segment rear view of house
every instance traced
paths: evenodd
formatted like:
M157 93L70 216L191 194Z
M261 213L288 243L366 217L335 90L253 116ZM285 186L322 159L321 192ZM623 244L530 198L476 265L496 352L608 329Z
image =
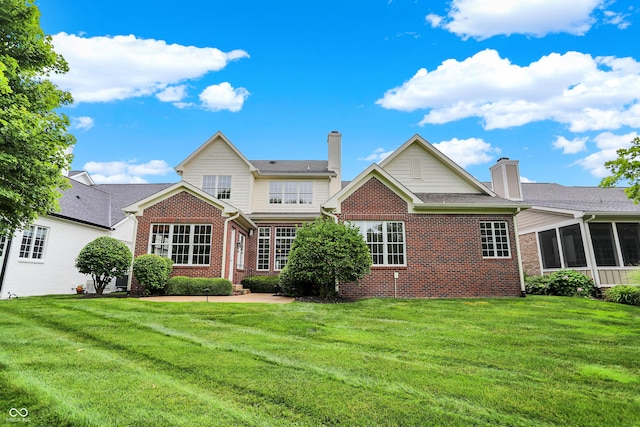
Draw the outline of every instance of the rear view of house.
M509 200L498 196L416 134L381 163L371 165L344 187L341 181L341 153L342 135L334 130L327 137L328 160L249 160L219 131L175 167L182 181L129 206L124 210L136 218L134 256L152 252L174 260L174 274L195 277L225 277L235 283L250 275L277 275L286 264L297 227L321 215L358 224L371 251L373 264L371 274L359 284L342 284L340 290L347 297L441 297L518 296L523 289L514 219L514 215L525 206L522 202ZM133 281L132 290L136 291L138 285Z

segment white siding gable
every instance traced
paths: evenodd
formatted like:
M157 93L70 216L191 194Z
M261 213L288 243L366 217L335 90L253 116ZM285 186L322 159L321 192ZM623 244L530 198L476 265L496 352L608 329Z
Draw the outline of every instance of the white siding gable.
M418 143L413 143L407 147L384 165L384 170L395 178L414 193L481 193L481 191L449 166L434 156Z
M202 189L202 184L203 176L208 175L226 175L231 176L231 197L226 202L240 209L245 212L252 212L252 207L253 175L249 169L249 165L224 141L220 137L201 150L183 166L182 179L198 188Z

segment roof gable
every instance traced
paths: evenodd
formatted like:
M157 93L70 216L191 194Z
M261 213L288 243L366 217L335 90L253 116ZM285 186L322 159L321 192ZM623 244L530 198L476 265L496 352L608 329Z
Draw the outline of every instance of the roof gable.
M332 210L339 213L341 204L344 200L356 191L373 177L374 177L408 203L410 210L413 205L423 203L420 199L402 184L377 164L372 164L327 201L322 205L323 209Z
M495 193L434 147L417 133L389 156L380 162L380 166L414 193L446 193L483 194L495 196Z
M222 132L218 131L185 159L174 168L178 174L182 174L186 166L195 159L205 154L210 148L216 144L225 144L242 162L246 164L250 171L256 171L256 167L236 148Z

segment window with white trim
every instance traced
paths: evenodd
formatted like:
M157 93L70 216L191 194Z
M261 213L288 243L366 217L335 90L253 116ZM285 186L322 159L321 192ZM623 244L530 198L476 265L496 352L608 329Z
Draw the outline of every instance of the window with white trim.
M270 262L270 251L271 227L258 227L258 239L257 262L257 270L269 270Z
M231 176L225 175L204 175L202 187L204 191L214 196L219 199L230 199L231 193Z
M374 266L398 265L406 265L406 243L404 222L400 221L355 221L354 224L358 226L369 248Z
M275 227L275 245L274 266L274 270L281 270L286 266L293 241L296 235L296 227Z
M44 251L49 228L38 226L31 226L24 230L20 247L19 258L35 260L42 260L44 257Z
M485 258L510 258L510 247L507 223L500 221L492 221L490 222L480 222L480 230L482 246L482 256Z
M313 186L312 182L304 181L271 181L269 184L269 204L312 204L313 196Z
M237 247L237 251L236 268L240 270L244 269L245 257L245 235L239 233L238 238Z
M158 255L172 259L175 265L208 265L210 262L212 225L186 224L152 224L151 229L150 238L149 253Z

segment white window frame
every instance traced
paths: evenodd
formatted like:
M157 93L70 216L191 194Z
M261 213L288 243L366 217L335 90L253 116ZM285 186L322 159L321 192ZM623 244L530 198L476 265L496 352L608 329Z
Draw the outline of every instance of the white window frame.
M512 257L512 254L509 235L509 227L507 221L480 221L481 250L483 258L488 259L507 259Z
M231 187L232 175L203 175L202 180L202 189L206 192L221 200L227 200L231 198Z
M257 251L256 268L259 271L269 271L270 267L270 253L271 231L271 227L258 227Z
M282 204L289 205L294 204L305 205L313 203L313 183L310 181L269 181L269 204Z
M407 265L406 232L405 221L381 221L354 221L353 223L360 228L360 232L368 246L372 260L372 266L378 267L391 266L403 267ZM375 234L379 240L372 240L373 234L369 234L367 230L377 228L381 231ZM394 230L398 225L402 227L401 231ZM373 246L378 249L372 250Z
M274 271L280 271L286 266L294 238L295 240L297 228L295 227L275 227L274 240L274 246L275 250L274 259Z
M46 248L50 229L47 227L33 225L23 230L21 242L19 250L19 259L22 261L43 262L45 258Z
M156 254L173 260L175 266L206 266L211 264L211 250L213 226L209 224L160 223L153 223L150 227L148 253L152 254ZM177 257L186 257L187 263L181 263L177 262ZM188 227L188 233L180 232L180 229ZM154 233L154 227L158 228L162 227L166 230L159 230ZM187 248L186 252L182 251L178 252L179 248ZM159 241L153 238L159 235L162 239ZM203 226L205 230L200 230Z

